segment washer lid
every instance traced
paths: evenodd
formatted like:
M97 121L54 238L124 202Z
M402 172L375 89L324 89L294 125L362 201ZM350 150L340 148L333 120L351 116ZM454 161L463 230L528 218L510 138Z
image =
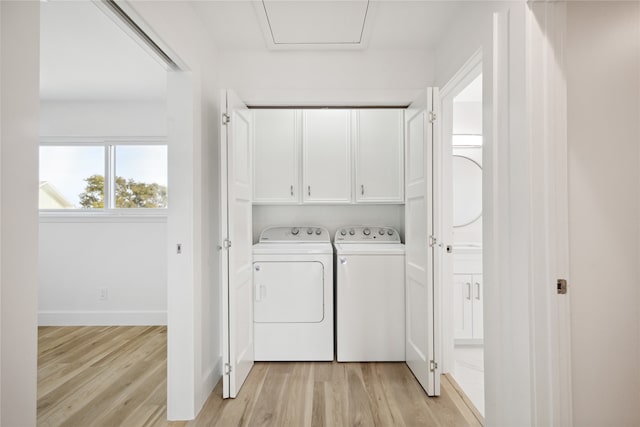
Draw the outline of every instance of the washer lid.
M253 254L269 254L273 255L286 254L333 254L333 246L329 243L277 243L258 243L253 246Z
M336 254L341 255L405 255L405 245L400 243L378 243L374 244L368 243L340 243L335 244Z

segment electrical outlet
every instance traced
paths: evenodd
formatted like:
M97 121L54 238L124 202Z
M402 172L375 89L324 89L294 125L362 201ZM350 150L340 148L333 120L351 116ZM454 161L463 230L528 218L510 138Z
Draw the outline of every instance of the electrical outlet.
M108 300L108 289L106 288L99 288L99 300L103 301Z

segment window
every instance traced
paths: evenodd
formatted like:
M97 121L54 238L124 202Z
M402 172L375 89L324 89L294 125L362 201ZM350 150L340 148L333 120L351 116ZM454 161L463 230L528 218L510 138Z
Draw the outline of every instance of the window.
M167 145L151 145L109 144L89 145L75 144L71 145L49 144L40 146L40 165L39 206L41 210L79 210L89 212L105 212L126 209L163 209L167 207Z

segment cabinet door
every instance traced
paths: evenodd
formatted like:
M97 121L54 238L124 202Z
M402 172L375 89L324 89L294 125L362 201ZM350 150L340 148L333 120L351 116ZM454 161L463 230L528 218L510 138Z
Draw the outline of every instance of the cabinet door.
M355 111L356 121L355 149L356 167L356 184L355 193L357 202L382 203L403 203L404 199L403 191L404 185L403 111L396 109L364 109Z
M282 109L283 110L254 110L254 141L253 145L254 165L253 203L295 203L299 201L299 149L300 145L299 130L299 111Z
M469 339L473 337L473 320L472 305L473 291L472 287L473 283L473 276L465 274L454 274L453 288L454 320L454 339Z
M305 110L303 114L303 199L305 203L351 203L351 171L350 116L350 110Z
M473 314L473 335L472 333L474 339L483 339L483 284L482 275L478 274L473 274L473 306L472 310Z

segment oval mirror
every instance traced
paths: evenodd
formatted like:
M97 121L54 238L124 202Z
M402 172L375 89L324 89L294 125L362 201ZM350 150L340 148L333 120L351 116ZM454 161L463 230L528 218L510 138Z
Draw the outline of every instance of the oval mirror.
M457 155L453 155L452 161L453 165L453 227L462 227L471 224L480 218L482 214L482 168L478 163L467 157Z

